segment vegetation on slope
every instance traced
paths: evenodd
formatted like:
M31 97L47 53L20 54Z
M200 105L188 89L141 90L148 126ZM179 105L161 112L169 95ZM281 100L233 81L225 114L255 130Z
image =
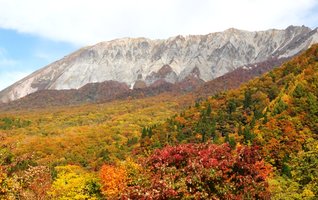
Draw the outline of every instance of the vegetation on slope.
M318 46L316 45L302 55L259 78L253 80L243 86L239 89L216 95L196 104L192 107L171 118L164 125L151 129L151 135L146 135L141 142L142 146L146 149L151 149L168 145L177 145L181 143L201 143L211 142L217 144L227 143L234 149L241 145L250 146L258 146L263 159L273 167L273 176L270 180L272 199L288 198L295 199L312 198L318 195L317 175L318 171L318 160L317 156L318 150L318 61Z
M24 183L24 177L29 175L29 170L34 170L41 169L39 174L48 172L47 182L50 186L53 179L57 181L61 178L73 177L73 175L67 176L74 173L80 176L89 177L97 177L98 172L102 165L106 163L116 163L133 156L130 152L139 146L139 140L142 127L162 123L169 117L174 114L191 101L190 96L173 96L164 94L160 96L142 99L121 101L102 104L88 105L73 107L60 107L47 109L0 113L0 133L1 139L0 156L1 174L3 174L3 184L0 188L4 187L1 194L5 196L11 193L16 198L26 198L22 191L30 191L30 200L35 193L31 191L30 186ZM52 188L59 187L53 182ZM73 165L79 166L76 168L66 166ZM82 182L82 177L79 177L78 182ZM86 176L85 173L94 173ZM59 196L53 192L52 195ZM12 188L17 185L17 189ZM46 196L47 192L42 195Z
M45 110L38 110L34 112L4 113L0 115L1 154L0 189L0 196L7 199L231 199L314 199L318 194L318 137L318 44L302 55L259 78L253 80L238 89L218 94L205 100L198 101L192 106L175 115L185 103L190 101L190 96L174 97L167 95L143 99L103 104Z

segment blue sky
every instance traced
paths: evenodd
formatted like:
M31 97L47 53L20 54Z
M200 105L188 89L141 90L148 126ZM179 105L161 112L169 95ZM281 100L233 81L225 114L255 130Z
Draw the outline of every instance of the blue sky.
M60 42L34 35L25 33L20 33L14 30L11 30L0 28L0 90L4 88L15 81L19 80L38 69L51 63L74 51L81 46L71 43L67 42Z
M57 0L53 1L47 0L0 0L0 90L6 87L36 70L43 67L83 46L92 45L99 42L125 37L146 37L154 39L162 39L177 35L206 34L217 31L222 31L232 27L249 31L264 30L272 28L283 29L290 25L304 25L315 29L318 25L318 0L184 0L93 0Z

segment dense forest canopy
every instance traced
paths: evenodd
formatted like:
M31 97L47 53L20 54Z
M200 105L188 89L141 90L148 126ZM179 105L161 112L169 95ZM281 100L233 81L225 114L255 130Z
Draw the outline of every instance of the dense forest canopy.
M301 55L264 75L246 83L238 89L219 93L206 99L196 99L190 95L178 96L167 94L141 99L134 99L101 104L0 113L0 198L5 199L270 199L315 199L318 194L318 46L315 45Z

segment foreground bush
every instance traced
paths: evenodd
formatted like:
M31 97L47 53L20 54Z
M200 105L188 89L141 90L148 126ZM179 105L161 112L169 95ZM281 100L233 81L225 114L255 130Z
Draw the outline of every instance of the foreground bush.
M126 194L122 195L126 198L137 199L186 199L190 198L199 199L269 199L270 195L268 187L267 178L271 170L264 162L258 153L258 147L253 147L239 146L233 151L228 144L219 145L211 144L182 144L174 147L170 146L157 150L146 160L147 172L151 178L148 184L138 185L128 187Z

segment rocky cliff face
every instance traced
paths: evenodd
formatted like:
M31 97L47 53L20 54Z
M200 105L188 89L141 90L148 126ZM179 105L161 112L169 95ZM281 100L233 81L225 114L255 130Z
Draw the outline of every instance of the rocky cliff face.
M223 32L212 33L207 35L187 36L180 36L172 37L166 40L152 40L144 38L138 38L134 39L128 38L99 43L93 46L83 48L37 71L0 92L0 102L6 102L18 99L31 93L41 90L54 89L58 90L67 89L77 89L89 83L102 82L111 80L125 83L132 89L137 82L137 88L146 87L160 81L171 83L181 82L182 80L195 77L204 81L208 81L214 79L238 68L238 67L266 61L273 58L278 59L290 57L308 48L314 43L318 43L318 33L317 29L312 30L304 26L300 27L291 26L284 30L277 30L273 29L265 31L255 32L250 32L234 29L229 29Z

